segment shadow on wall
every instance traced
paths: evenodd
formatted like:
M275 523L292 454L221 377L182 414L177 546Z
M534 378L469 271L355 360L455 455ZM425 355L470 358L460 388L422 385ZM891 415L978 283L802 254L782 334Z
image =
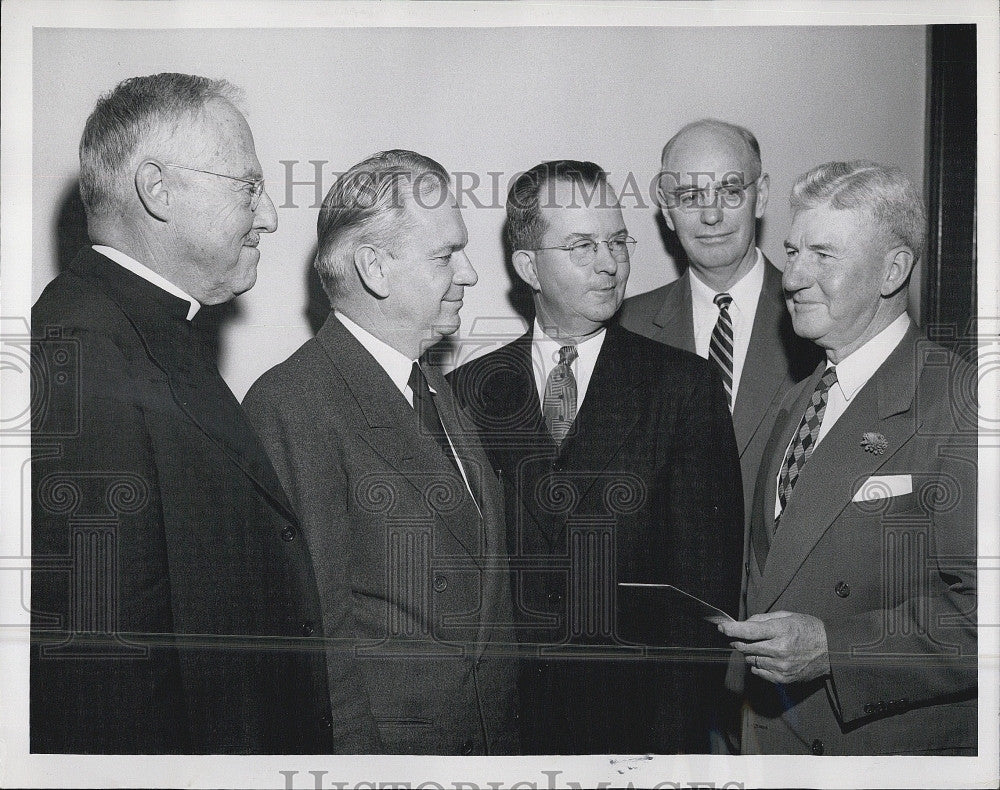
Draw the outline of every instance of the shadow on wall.
M56 238L57 272L63 272L81 249L91 244L87 229L86 213L79 192L79 181L74 179L66 188L62 196L54 230Z
M92 244L87 228L86 212L79 191L79 181L75 179L65 188L56 217L54 231L56 239L57 273L65 271L81 249ZM221 337L226 324L240 318L241 308L238 299L219 305L203 306L199 312L199 323L206 327L210 335L212 357L217 367L221 354Z
M307 301L303 311L313 336L315 336L326 320L331 309L328 297L323 289L319 276L313 264L317 250L316 244L314 245L310 256L305 263L304 272L306 280L306 287Z

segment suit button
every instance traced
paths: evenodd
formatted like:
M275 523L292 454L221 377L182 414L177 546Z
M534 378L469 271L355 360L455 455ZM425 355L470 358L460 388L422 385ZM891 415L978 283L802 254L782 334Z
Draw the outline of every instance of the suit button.
M295 539L296 534L295 530L291 525L287 525L281 530L280 535L281 539L286 542L290 542Z
M467 756L472 754L475 746L473 739L468 739L463 743L462 748L462 754Z
M555 591L550 591L546 596L549 603L554 604L558 604L562 602L563 596L561 592Z
M433 582L433 589L437 592L442 592L446 590L448 586L448 581L446 577L442 575L435 575Z
M823 742L819 739L813 739L811 746L811 750L813 755L820 756L824 754L824 746Z
M301 625L301 630L302 636L306 637L310 637L314 634L315 628L313 621L304 621Z
M850 594L850 587L847 583L843 581L839 581L835 587L835 591L836 595L842 598L847 598Z
M332 726L332 717L329 713L321 715L320 722L321 726L325 729L330 729Z
M875 711L875 707L871 704L866 704L863 709L865 714L872 715Z

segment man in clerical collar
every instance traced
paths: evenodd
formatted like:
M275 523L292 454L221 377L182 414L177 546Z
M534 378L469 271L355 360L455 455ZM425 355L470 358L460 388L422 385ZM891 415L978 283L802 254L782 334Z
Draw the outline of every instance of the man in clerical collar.
M899 170L866 161L824 163L798 178L791 195L793 222L785 243L784 294L796 333L826 350L814 374L788 393L774 421L754 491L746 597L747 621L720 624L738 652L745 697L742 743L743 753L974 755L977 749L976 524L977 453L975 387L975 371L945 349L925 341L907 313L909 278L923 248L926 220L919 192Z
M47 286L32 309L33 358L31 751L35 752L139 754L174 753L322 753L331 748L329 706L324 657L315 647L322 635L316 584L300 526L268 458L209 353L199 311L247 291L255 282L261 235L275 231L277 221L236 89L224 81L183 74L166 73L127 79L100 99L87 121L80 146L80 190L93 243Z
M521 733L526 754L707 752L722 689L721 664L709 657L726 647L712 627L669 606L664 589L624 585L673 585L735 616L737 609L743 528L738 457L724 392L718 376L695 354L663 346L610 323L622 301L635 246L606 173L593 162L562 160L537 164L515 180L508 195L506 232L514 269L532 293L535 317L528 332L508 345L464 364L450 376L456 396L478 424L495 470L504 481L515 610L523 656L519 677Z

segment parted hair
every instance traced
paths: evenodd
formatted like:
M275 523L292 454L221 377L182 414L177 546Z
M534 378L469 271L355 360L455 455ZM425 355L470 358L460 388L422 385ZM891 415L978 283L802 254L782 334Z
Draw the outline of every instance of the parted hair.
M318 245L314 265L326 293L332 302L337 294L343 292L353 269L354 253L359 244L369 244L392 250L407 225L407 198L416 200L450 183L447 171L435 160L409 150L395 149L376 153L355 165L337 178L324 199L317 222Z
M869 217L880 231L886 235L891 243L903 243L913 252L915 259L920 259L926 236L926 214L922 197L909 178L898 168L864 160L853 160L844 162L830 162L819 165L798 178L791 192L790 203L793 214L804 209L828 205L838 209L854 209Z
M554 160L541 163L519 175L509 189L506 210L505 236L511 251L536 249L540 243L546 227L540 208L545 207L556 207L554 193L543 197L543 192L549 184L559 181L569 182L580 188L580 199L584 201L601 200L603 205L608 205L607 174L599 165L589 161L565 160ZM577 200L576 191L572 199Z
M136 157L146 154L156 146L183 145L183 121L195 118L210 100L223 99L236 104L242 100L241 92L228 81L181 73L160 73L152 75L127 78L101 97L86 122L79 146L81 198L89 216L121 214L126 211L133 188L131 181L137 164Z

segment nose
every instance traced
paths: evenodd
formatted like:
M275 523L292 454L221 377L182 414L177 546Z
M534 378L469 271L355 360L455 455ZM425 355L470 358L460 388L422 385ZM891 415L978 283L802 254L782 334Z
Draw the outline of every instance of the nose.
M454 284L468 287L475 286L478 281L478 275L464 250L460 250L453 255L453 260L455 263L455 269L453 277Z
M276 209L268 193L265 188L261 195L260 201L257 206L254 216L254 228L261 232L273 232L277 229L278 220Z
M716 194L713 201L700 209L700 218L702 223L709 226L713 226L722 220L723 216L722 210L719 205L719 200Z
M805 256L801 255L787 258L782 275L782 288L790 294L808 287L810 278L805 260Z
M610 252L610 244L606 241L602 241L597 243L597 256L595 260L595 268L597 272L613 275L617 273L619 262Z

